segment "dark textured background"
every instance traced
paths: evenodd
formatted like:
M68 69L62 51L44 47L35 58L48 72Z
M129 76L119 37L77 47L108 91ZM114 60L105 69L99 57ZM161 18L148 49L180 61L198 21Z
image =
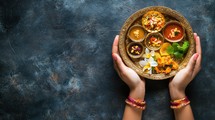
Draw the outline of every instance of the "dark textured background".
M190 23L194 31L200 34L203 52L202 70L194 80L187 88L187 94L191 100L191 104L196 120L215 120L215 98L214 94L215 90L215 71L214 67L215 61L214 57L215 39L214 35L215 27L215 0L181 0L140 0L81 0L0 0L0 119L3 120L62 120L66 119L71 120L121 120L125 104L124 101L128 94L128 88L120 79L113 68L111 54L112 43L115 36L119 31L125 20L134 12L144 7L160 5L169 7L176 10L184 15ZM173 114L169 107L168 81L153 81L147 80L146 95L147 107L143 115L143 119L148 120L173 120Z

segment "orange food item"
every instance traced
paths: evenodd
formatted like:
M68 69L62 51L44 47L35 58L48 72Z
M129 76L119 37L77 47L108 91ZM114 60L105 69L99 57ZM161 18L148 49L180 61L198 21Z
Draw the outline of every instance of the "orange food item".
M169 67L167 67L165 71L165 74L167 74L171 72L171 68Z
M161 58L161 55L157 52L155 52L155 60L158 60L156 59Z
M163 43L163 44L160 49L160 52L161 56L168 55L170 54L167 53L167 49L170 45L171 47L171 44L167 42Z
M158 73L161 73L161 70L157 67L155 67L155 71Z
M178 63L177 64L174 60L172 63L172 69L176 70L176 68L177 70L179 66Z
M165 56L157 58L158 67L157 65L155 68L156 73L163 73L168 74L173 70L179 69L178 68L179 66L177 62L176 62L169 56Z
M170 56L164 57L165 61L164 59L166 65L171 65L173 60L172 60Z
M161 57L157 59L158 66L162 67L164 63L164 61L162 57Z

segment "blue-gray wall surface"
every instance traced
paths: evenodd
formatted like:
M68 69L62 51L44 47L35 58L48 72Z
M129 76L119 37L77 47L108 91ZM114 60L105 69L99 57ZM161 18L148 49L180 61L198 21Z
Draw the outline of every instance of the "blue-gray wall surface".
M145 7L152 6L166 6L178 11L190 22L194 32L197 32L201 38L203 54L202 67L201 71L187 88L186 92L191 102L192 107L196 120L215 120L215 98L214 94L215 90L215 71L214 67L215 63L215 55L214 51L215 47L215 1L213 0L114 0L15 0L0 0L0 120L121 120L125 104L124 100L127 96L129 92L127 85L123 83L114 70L111 55L112 43L114 38L119 32L126 19L134 12ZM143 120L174 120L173 112L169 106L170 99L168 89L168 80L156 81L146 80L146 94L147 108L143 114Z

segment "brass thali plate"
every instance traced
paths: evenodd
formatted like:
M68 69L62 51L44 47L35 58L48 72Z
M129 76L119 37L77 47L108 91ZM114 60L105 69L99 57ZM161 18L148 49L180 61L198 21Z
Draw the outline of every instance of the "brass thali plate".
M161 6L153 6L145 8L139 10L130 16L125 22L121 29L119 37L119 52L122 59L126 65L136 71L139 76L153 80L163 80L175 76L177 72L185 67L186 67L187 64L192 55L194 54L195 50L195 45L193 33L192 29L189 23L185 17L178 12L167 7ZM157 11L163 14L167 22L172 20L180 22L184 27L185 31L185 35L184 39L188 40L190 45L186 54L183 59L184 60L181 60L179 64L179 68L176 70L171 71L169 74L160 73L158 74L149 74L144 72L142 68L135 60L131 59L127 53L126 48L130 41L132 40L129 40L128 35L127 36L129 28L134 25L141 25L141 22L142 16L148 12L150 11Z

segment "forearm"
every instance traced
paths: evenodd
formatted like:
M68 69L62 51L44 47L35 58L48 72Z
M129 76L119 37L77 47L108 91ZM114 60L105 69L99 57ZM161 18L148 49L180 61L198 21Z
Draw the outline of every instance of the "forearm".
M142 110L140 109L138 109L134 107L127 104L126 104L123 117L123 120L141 120L142 114ZM129 96L132 98L137 99L144 100L145 94L145 87L144 89L141 85L140 87L138 87L135 89L130 91Z
M190 104L188 105L187 105L179 109L174 109L175 120L194 120L194 118ZM171 100L175 100L180 99L186 97L184 90L180 91L175 89L176 88L170 88L170 94Z
M175 116L175 120L194 120L194 118L191 107L192 106L188 105L180 109L175 109L174 112Z

